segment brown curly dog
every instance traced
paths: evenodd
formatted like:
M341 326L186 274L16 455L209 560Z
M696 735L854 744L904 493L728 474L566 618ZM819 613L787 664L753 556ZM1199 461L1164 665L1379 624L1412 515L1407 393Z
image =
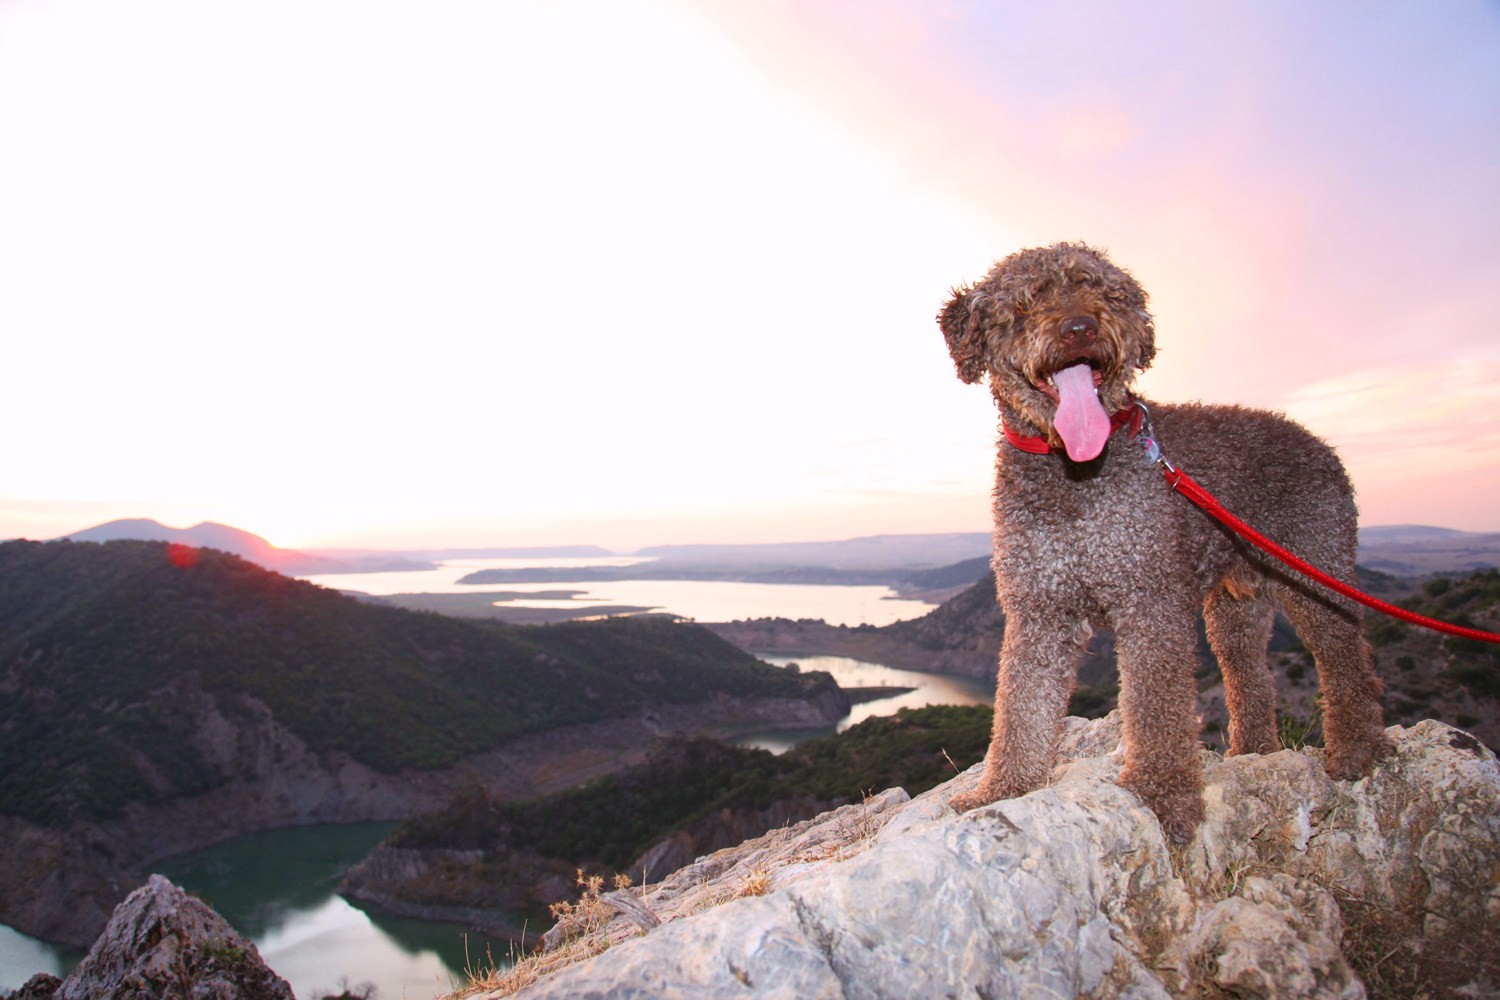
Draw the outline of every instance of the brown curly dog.
M1275 712L1276 690L1265 655L1276 605L1284 610L1315 657L1323 701L1327 773L1337 778L1358 778L1390 751L1359 606L1285 571L1170 489L1147 451L1132 381L1154 358L1154 332L1145 292L1131 276L1086 245L1065 243L1020 251L1000 262L976 285L958 289L937 318L961 379L968 384L987 378L1006 431L996 462L994 567L1006 625L1000 657L992 741L978 788L951 801L959 811L1025 793L1046 784L1079 658L1093 628L1116 634L1125 759L1121 782L1151 806L1174 841L1190 840L1203 814L1195 665L1196 619L1201 607L1223 676L1230 721L1229 753L1268 753L1280 748ZM1302 428L1276 414L1228 406L1151 404L1148 413L1162 452L1254 527L1332 575L1351 582L1355 572L1356 512L1351 485L1334 451Z

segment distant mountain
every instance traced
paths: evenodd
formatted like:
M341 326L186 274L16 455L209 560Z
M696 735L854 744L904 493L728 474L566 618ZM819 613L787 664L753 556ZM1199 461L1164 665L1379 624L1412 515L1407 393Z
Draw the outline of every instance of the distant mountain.
M665 545L642 549L635 554L677 564L709 564L717 566L808 567L849 570L932 569L988 555L992 544L991 534L984 533L867 536L838 541L797 543Z
M603 582L625 580L722 581L779 584L863 586L892 586L901 594L967 586L987 573L991 540L988 534L960 534L877 536L830 542L736 545L702 544L645 548L633 554L651 559L634 565L572 568L530 566L518 568L476 570L457 581L469 585L563 582Z
M1399 576L1417 576L1438 573L1464 573L1500 567L1500 532L1478 533L1422 525L1395 525L1360 528L1358 562L1363 566Z
M988 553L959 563L929 570L912 572L905 579L906 586L912 590L932 591L962 587L968 587L981 580L991 573L991 558Z
M263 538L244 530L213 522L202 522L190 528L172 528L152 519L137 518L114 520L65 536L69 541L102 542L124 540L158 541L217 549L237 555L264 566L286 556L296 556L294 551L278 549Z
M439 562L460 559L471 559L604 558L618 555L614 552L592 544L569 546L483 547L432 549L375 550L330 548L308 550L315 554L344 559L378 556L402 556L410 559Z
M288 575L297 575L394 570L417 570L431 568L433 563L386 553L354 553L346 558L279 548L259 536L245 530L213 522L202 522L190 528L173 528L151 519L118 519L65 536L67 540L81 542L103 542L125 540L164 542L201 548L210 548L239 556L264 568Z

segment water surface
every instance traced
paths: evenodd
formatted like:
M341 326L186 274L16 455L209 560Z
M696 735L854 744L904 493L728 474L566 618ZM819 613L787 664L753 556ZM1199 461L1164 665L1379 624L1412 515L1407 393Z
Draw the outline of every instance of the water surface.
M153 868L213 906L232 926L255 943L266 963L291 985L299 1000L339 993L341 985L374 984L377 1000L421 1000L451 991L465 981L465 947L475 964L491 946L497 955L508 955L508 945L488 940L460 925L405 919L365 911L336 894L339 877L394 829L395 823L297 827L254 834L159 862Z
M821 619L832 625L884 625L925 615L934 606L925 602L898 598L890 587L667 580L557 581L480 586L457 583L460 578L478 569L495 568L626 566L649 561L629 556L567 560L473 559L447 561L431 570L379 573L310 575L304 579L322 586L380 596L400 594L482 594L487 590L503 590L507 595L502 607L584 610L591 606L624 606L673 614L696 621L717 622L770 617ZM558 591L576 592L570 598L557 599Z
M869 718L892 715L904 708L917 708L932 705L990 705L994 698L994 682L959 676L898 669L842 656L796 656L756 653L764 661L783 667L795 662L802 670L830 672L842 687L905 687L914 689L906 693L854 705L849 714L833 726L761 732L747 735L734 741L738 745L762 748L780 754L802 741L843 731Z
M393 823L295 827L250 835L161 861L149 867L210 904L232 927L255 944L266 964L290 984L299 1000L313 1000L367 983L375 987L374 1000L423 1000L449 992L466 982L465 968L480 965L487 955L509 956L509 944L492 941L460 925L398 918L364 911L336 894L339 877L395 828ZM53 947L0 925L0 990L14 990L39 971L66 977L84 954Z

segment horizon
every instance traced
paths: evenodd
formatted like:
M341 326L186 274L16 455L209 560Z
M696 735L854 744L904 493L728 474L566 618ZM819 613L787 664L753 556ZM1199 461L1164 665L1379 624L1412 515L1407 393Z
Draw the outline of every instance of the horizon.
M1350 0L1304 5L1075 2L1014 7L848 0L749 6L729 0L273 1L252 5L216 0L12 0L0 5L0 318L8 379L0 420L11 431L0 477L0 537L56 537L119 518L240 525L287 549L600 546L616 552L663 546L989 531L996 416L987 391L959 383L933 318L950 292L1018 248L1076 239L1103 248L1148 290L1159 355L1137 384L1150 400L1241 404L1284 412L1339 449L1366 523L1500 531L1500 245L1500 8L1475 0L1376 8Z
M46 538L0 537L0 543L11 541L47 542L64 540L72 535L124 521L149 521L166 531L184 532L203 527L226 528L258 538L278 551L335 554L340 552L415 553L438 553L444 551L517 551L532 549L542 552L586 548L598 549L608 557L636 556L651 548L722 547L790 547L812 545L833 545L878 538L935 537L958 535L993 535L992 529L965 531L921 533L899 532L809 539L805 538L742 542L711 541L682 543L656 542L628 549L608 547L584 539L545 545L486 545L482 544L429 546L420 545L396 547L383 546L333 547L319 546L297 547L281 546L250 528L213 521L205 521L184 525L167 524L153 518L134 518L126 517L88 525L59 535ZM1473 532L1441 525L1414 523L1360 524L1359 531L1434 531L1482 535L1500 532Z

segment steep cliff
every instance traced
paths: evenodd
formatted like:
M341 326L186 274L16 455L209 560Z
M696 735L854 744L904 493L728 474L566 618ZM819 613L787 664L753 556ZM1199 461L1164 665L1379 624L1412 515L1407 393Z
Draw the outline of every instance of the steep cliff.
M985 996L1352 998L1366 996L1489 996L1500 981L1500 769L1493 754L1471 736L1433 721L1391 730L1399 751L1366 780L1339 783L1325 777L1316 750L1227 758L1205 751L1207 819L1192 844L1170 847L1152 813L1119 785L1118 718L1070 720L1052 783L1042 791L959 816L946 807L947 797L977 781L977 768L914 800L898 789L702 859L646 890L590 891L550 941L551 951L471 985L464 997L499 997L522 985L521 998L798 998Z

